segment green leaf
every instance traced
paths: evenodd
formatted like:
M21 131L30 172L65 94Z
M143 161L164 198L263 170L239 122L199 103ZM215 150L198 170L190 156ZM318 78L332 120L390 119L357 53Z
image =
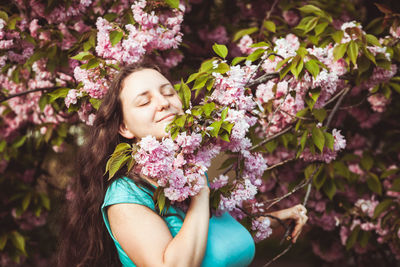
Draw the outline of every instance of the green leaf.
M333 151L334 149L334 136L333 138L332 134L325 132L323 132L325 137L325 143L327 147Z
M181 128L184 127L186 120L187 116L186 115L182 115L175 119L175 121L174 121L177 126Z
M228 50L226 46L224 45L216 44L215 43L212 47L215 53L219 56L223 58L225 58L227 56L228 52Z
M300 56L298 61L297 59L296 62L292 62L291 71L296 78L297 80L298 78L298 77L302 70L304 66L304 63L302 58ZM295 60L297 56L298 58L298 54L295 58Z
M209 127L212 127L213 129L209 131L210 135L213 137L217 137L220 129L221 127L222 121L216 121L212 123Z
M101 99L91 98L90 97L89 101L93 107L97 110L98 110L102 102L102 100Z
M347 49L348 43L343 43L345 44L340 44L335 47L333 51L333 54L334 58L336 61L342 58L343 58L344 55Z
M128 143L121 143L119 144L118 144L114 150L113 155L117 155L118 154L130 152L130 151L132 148L130 144Z
M50 210L50 201L49 197L45 194L44 193L40 193L39 196L42 204L45 209Z
M194 73L190 75L186 82L187 84L193 81L199 77L200 76L205 74L203 73L196 72L198 73Z
M346 250L350 250L355 244L357 240L360 231L360 227L358 224L353 230L349 237L348 238L346 242Z
M183 99L182 100L184 105L184 109L188 109L190 106L191 95L191 91L189 87L182 81L182 87L181 87Z
M7 143L4 139L0 141L0 153L2 153L4 151L7 144Z
M164 214L164 210L166 199L164 194L162 190L158 195L157 200L157 206L158 204L160 214Z
M296 113L296 117L304 117L308 114L308 110L310 109L307 108L305 108L301 110Z
M179 0L165 0L165 1L171 8L178 9L179 7Z
M212 59L207 60L203 62L202 62L199 72L206 72L213 69L213 62L216 61L216 58L212 58Z
M321 152L323 151L324 146L325 142L325 138L323 133L321 129L314 126L312 130L312 138L314 143Z
M242 37L246 35L251 35L253 33L258 31L258 27L254 27L250 28L244 29L238 31L238 32L235 33L233 40L233 42L235 42Z
M308 93L312 94L310 96L311 100L312 98L313 104L315 104L319 97L321 92L320 90L313 90ZM310 108L312 108L311 106Z
M233 67L234 66L239 63L246 59L246 57L235 57L232 61L231 63Z
M310 179L311 175L314 173L314 177L318 176L322 169L322 165L319 166L315 164L309 164L305 169L304 173L305 177L307 180ZM314 170L318 167L318 170L316 171ZM315 171L315 173L313 172Z
M400 94L400 84L390 82L389 85L389 86L395 90L396 92Z
M328 23L327 22L323 22L323 23L318 24L315 28L314 30L316 35L318 36L325 30L328 25Z
M86 69L90 69L95 68L98 66L99 66L100 62L97 58L93 58L91 59L90 59L88 63L86 65Z
M50 98L49 102L51 103L55 101L57 99L63 97L64 99L67 95L70 89L68 88L60 88L48 94L50 97Z
M7 234L2 234L0 237L0 250L1 252L4 248L7 242Z
M317 64L316 60L312 59L308 61L305 64L306 69L311 73L314 78L316 78L318 75L320 71L320 69L318 63Z
M313 179L313 183L317 190L321 190L319 189L325 184L327 176L325 175L327 174L322 174L320 175L314 175Z
M266 21L265 20L263 24L266 29L271 32L275 33L276 31L276 26L274 22L269 20Z
M10 237L11 241L18 250L22 252L26 255L25 246L25 238L17 231L12 231Z
M285 64L290 60L294 58L293 57L289 57L277 63L276 69L275 70L277 71Z
M334 169L336 173L337 174L343 177L348 178L350 177L350 173L346 165L341 161L335 161L334 164Z
M332 200L334 195L335 195L336 191L336 186L333 180L334 179L328 179L326 180L322 188L324 192L328 197L331 201Z
M322 108L323 109L313 109L312 112L314 116L318 121L322 123L325 119L327 115L327 114L326 110Z
M87 52L81 52L78 54L70 58L82 61L84 60L88 60L94 57L90 52L86 51Z
M374 174L370 172L369 173L369 177L367 179L367 183L368 187L371 191L380 195L382 194L382 185L378 177Z
M381 47L381 45L379 41L375 36L370 34L366 34L365 36L368 43L373 45L376 46Z
M302 30L304 31L306 27L306 26L311 20L315 18L314 16L307 16L306 18L305 16L295 28L296 29Z
M8 25L7 25L10 30L15 30L16 28L16 24L17 22L22 20L23 19L19 16L15 16L14 18L14 14L13 16L9 18Z
M253 48L265 47L267 47L271 46L267 43L263 41L262 42L258 42L251 45L249 46Z
M352 42L351 40L347 49L347 54L348 54L350 59L355 66L357 64L358 50L358 44L354 41L352 39Z
M388 169L390 170L386 170L381 174L381 178L386 178L398 172L399 169Z
M391 199L386 199L382 201L375 207L373 218L373 219L377 219L381 213L382 214L384 211L388 210L391 205L394 204L393 200Z
M104 19L105 19L110 22L114 21L118 16L116 13L109 13L105 15L104 14Z
M17 138L16 139L12 145L13 148L18 148L22 146L25 142L27 138L27 137L25 134L24 136L20 136Z
M253 52L249 55L247 56L247 60L251 61L252 62L258 59L265 53L265 49L260 49L262 48L258 49Z
M309 21L306 25L304 31L304 33L307 33L314 29L318 23L319 19L318 17L315 17Z
M114 30L115 31L111 31L109 35L109 38L112 46L114 46L118 43L120 42L123 37L123 33L122 31Z
M307 140L308 135L308 131L306 129L302 135L301 140L300 138L301 151L303 151Z
M227 142L230 142L229 135L228 133L224 132L218 136L223 140Z
M29 191L25 196L22 201L22 206L21 206L23 211L26 211L31 201L32 194Z
M0 18L4 20L6 23L8 20L8 14L6 12L2 11L0 11Z
M319 14L324 11L321 10L321 9L313 5L305 5L305 6L298 8L298 9L304 13L308 14L310 13Z
M369 231L361 231L361 235L359 239L359 242L362 248L365 248L366 247L371 236L371 232Z
M221 126L222 128L226 130L230 135L232 128L234 125L235 124L224 121Z
M203 105L203 109L206 116L208 117L212 114L211 113L215 108L215 103L213 102L209 103L207 103Z
M331 34L332 39L337 43L339 43L337 44L341 43L341 41L344 35L344 32L340 30L338 31L337 31Z
M230 69L229 65L225 63L220 63L216 69L213 71L215 72L223 74L229 71Z
M360 164L361 162L361 166L367 171L368 171L373 167L374 161L372 157L368 154L365 153L362 158Z
M211 90L215 82L215 80L216 79L212 78L208 80L205 86L207 87L205 88L209 91Z
M266 143L265 146L265 147L269 153L273 153L273 152L276 148L278 145L278 143L274 140L271 141Z
M229 109L227 106L221 113L221 120L225 120L226 117Z
M127 164L127 162L131 156L132 155L127 155L123 153L113 156L109 159L110 163L108 164L109 168L109 176L108 180L110 180L121 167L123 167L126 162Z

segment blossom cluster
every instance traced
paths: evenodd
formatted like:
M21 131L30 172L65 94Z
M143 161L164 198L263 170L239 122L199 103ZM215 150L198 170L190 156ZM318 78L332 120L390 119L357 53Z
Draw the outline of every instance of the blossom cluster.
M158 17L153 10L150 14L145 12L146 0L141 0L135 2L131 7L134 19L137 25L129 24L125 25L126 33L120 28L111 23L102 17L98 17L96 25L98 31L96 51L99 56L106 59L112 59L125 64L130 64L135 63L141 60L147 51L158 50L166 50L172 48L176 48L182 42L181 24L183 20L183 14L184 8L182 5L179 10L173 10L173 15L162 14ZM113 46L110 39L110 34L115 31L121 31L125 37L122 40Z
M195 133L188 135L185 133L178 136L174 141L170 138L165 138L161 141L156 140L154 136L148 136L141 139L137 144L139 148L134 155L134 159L137 165L135 170L148 177L156 179L159 186L163 186L165 196L171 200L180 202L191 196L196 195L204 185L205 180L204 177L207 168L199 162L192 162L192 164L185 164L189 161L186 154L191 154L200 146L201 136Z
M253 220L252 223L251 230L255 231L254 240L257 242L259 242L267 238L272 234L272 230L270 226L271 223L269 218L265 217L255 220Z

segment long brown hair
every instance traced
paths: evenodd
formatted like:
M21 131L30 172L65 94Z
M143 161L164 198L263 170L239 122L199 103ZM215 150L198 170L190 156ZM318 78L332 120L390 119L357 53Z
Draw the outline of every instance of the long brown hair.
M123 120L122 105L120 98L120 93L125 79L131 74L140 70L150 68L158 70L156 66L140 64L142 65L130 65L121 69L114 79L98 110L92 127L88 129L85 141L78 154L77 161L77 176L72 182L73 198L68 204L65 222L59 243L58 266L63 267L80 266L121 266L114 244L106 229L101 213L101 207L107 187L113 180L109 181L103 176L107 160L119 142L129 142L118 133L119 127ZM126 170L122 169L114 177L120 177ZM137 182L145 186L142 180Z

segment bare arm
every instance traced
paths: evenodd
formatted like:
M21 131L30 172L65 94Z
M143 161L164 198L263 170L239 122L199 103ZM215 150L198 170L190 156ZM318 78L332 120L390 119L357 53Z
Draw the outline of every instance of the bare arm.
M118 204L110 206L107 211L111 229L113 234L129 257L138 266L200 266L202 262L206 248L209 220L209 187L204 187L197 196L192 197L190 205L181 229L173 239L164 220L150 209L144 206L137 204Z

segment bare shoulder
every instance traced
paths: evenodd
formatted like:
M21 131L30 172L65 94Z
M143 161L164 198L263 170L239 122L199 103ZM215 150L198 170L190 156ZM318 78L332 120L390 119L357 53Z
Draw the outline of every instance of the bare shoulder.
M139 204L123 203L108 206L107 213L112 233L115 238L120 244L122 248L136 265L145 266L150 265L157 266L161 264L165 248L172 239L172 236L164 220L156 212L145 206Z

